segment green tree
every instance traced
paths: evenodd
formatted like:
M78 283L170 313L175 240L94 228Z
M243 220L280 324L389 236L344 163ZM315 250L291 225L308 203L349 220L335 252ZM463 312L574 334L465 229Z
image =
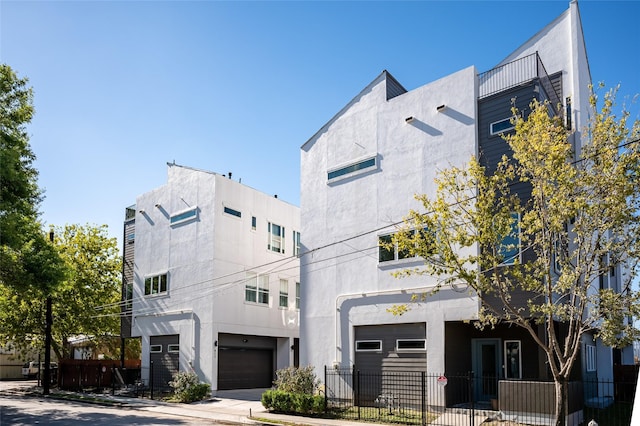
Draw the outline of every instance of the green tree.
M616 117L614 113L615 90L605 94L601 107L594 91L591 97L590 122L582 134L584 143L580 152L574 152L561 118L550 114L548 105L533 102L527 117L514 110L515 133L505 137L513 155L503 157L494 173L490 173L474 157L466 167L447 169L436 178L437 190L435 196L417 195L425 210L410 212L402 229L393 239L400 249L425 259L423 268L401 271L398 276L428 274L440 277L440 283L433 292L449 285L465 285L482 301L477 327L494 326L502 321L525 329L546 355L546 361L556 385L556 424L562 424L565 418L566 384L578 355L583 334L592 332L609 346L627 346L639 336L628 317L639 315L638 295L630 285L636 273L640 251L640 223L638 215L640 204L640 124L636 121L628 128L628 112ZM599 288L599 278L620 265L625 272L620 291ZM412 307L402 304L391 311L401 314Z
M42 199L42 194L37 184L37 171L33 165L35 158L30 146L26 127L33 117L33 91L26 78L19 78L9 65L0 64L0 262L0 281L3 285L21 288L34 287L42 288L55 287L61 276L61 262L42 231L38 218L38 207Z
M56 230L54 245L65 265L66 274L60 285L51 292L53 303L53 350L59 358L68 358L70 354L67 342L70 337L84 334L99 345L112 343L114 336L119 336L119 314L121 261L118 253L116 239L107 237L107 227L68 225ZM44 291L39 288L31 288L23 290L0 283L0 338L21 342L40 347L43 333Z

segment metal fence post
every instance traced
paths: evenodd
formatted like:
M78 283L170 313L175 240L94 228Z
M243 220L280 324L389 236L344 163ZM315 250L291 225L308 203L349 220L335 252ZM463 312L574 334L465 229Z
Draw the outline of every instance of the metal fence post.
M154 377L153 373L154 367L154 362L152 361L150 361L150 374L149 378L150 388L150 399L153 400L154 384Z
M426 375L425 371L421 371L421 422L422 426L426 426Z
M361 417L360 396L360 384L361 386L360 379L360 370L357 370L356 373L356 387L355 385L356 391L356 397L357 411L358 415L357 417L359 421Z
M474 392L474 372L470 370L468 377L469 387L470 409L469 425L474 426L474 402L475 397Z
M324 410L325 414L327 412L328 402L328 396L327 398L328 390L328 379L327 381L328 376L327 371L327 367L325 364L324 369Z

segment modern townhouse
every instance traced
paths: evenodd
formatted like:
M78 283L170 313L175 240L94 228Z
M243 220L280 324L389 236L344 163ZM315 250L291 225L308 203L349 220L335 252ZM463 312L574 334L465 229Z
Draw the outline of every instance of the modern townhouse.
M299 270L300 215L298 207L244 185L228 176L169 163L167 184L138 196L134 207L127 208L124 230L123 307L122 336L139 337L142 343L142 378L145 383L153 382L155 388L165 387L176 371L194 371L202 381L212 384L212 390L270 387L277 369L297 364L298 352L300 287Z
M411 295L423 293L436 287L438 278L423 275L397 279L391 273L421 265L420 259L407 257L402 251L380 248L411 209L420 209L414 194L435 195L434 178L438 172L452 166L463 167L474 154L490 171L509 148L500 135L511 130L512 100L521 111L534 99L548 100L555 109L550 113L563 115L568 128L574 131L570 139L576 151L580 151L581 130L587 121L590 73L577 2L572 2L567 10L488 71L481 72L471 66L409 91L387 71L381 73L301 147L301 208L304 251L314 249L313 256L303 256L301 263L302 300L301 313L301 365L313 365L321 378L324 367L379 371L420 371L445 376L471 371L478 377L493 377L474 386L476 402L497 399L497 379L549 379L544 355L525 330L500 324L494 329L479 330L471 323L479 316L479 298L465 287L447 286L398 317L387 311L397 304L411 303ZM585 336L580 360L574 369L577 376L588 377L597 371L599 379L613 378L613 363L633 363L632 349L611 349L590 334ZM601 285L621 290L619 278L624 271L614 268Z

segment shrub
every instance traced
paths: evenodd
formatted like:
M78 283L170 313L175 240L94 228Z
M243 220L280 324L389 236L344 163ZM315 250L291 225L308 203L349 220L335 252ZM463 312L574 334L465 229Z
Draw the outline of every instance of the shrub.
M317 390L320 383L319 379L317 379L312 366L308 366L299 368L293 367L289 367L276 371L276 380L274 381L274 385L277 390L294 393L313 395Z
M288 413L310 414L323 412L325 408L325 400L323 395L318 395L318 391L320 382L316 377L312 366L302 367L303 368L290 367L278 370L276 373L277 378L274 382L274 389L268 390L262 394L261 401L263 406L269 410Z
M174 389L174 400L187 403L201 400L206 398L210 392L210 385L206 383L200 383L197 375L192 372L178 372L173 376L173 380L168 383Z

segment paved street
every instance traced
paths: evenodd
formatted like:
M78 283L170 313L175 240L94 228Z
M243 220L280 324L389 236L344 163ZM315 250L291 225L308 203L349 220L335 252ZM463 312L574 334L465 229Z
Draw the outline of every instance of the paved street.
M224 424L209 420L176 416L158 412L154 412L118 407L114 408L68 401L49 400L44 398L12 395L13 396L0 396L0 426L39 425L45 425L60 426L86 424L94 426L141 425L149 426L174 425L182 425L186 426Z

